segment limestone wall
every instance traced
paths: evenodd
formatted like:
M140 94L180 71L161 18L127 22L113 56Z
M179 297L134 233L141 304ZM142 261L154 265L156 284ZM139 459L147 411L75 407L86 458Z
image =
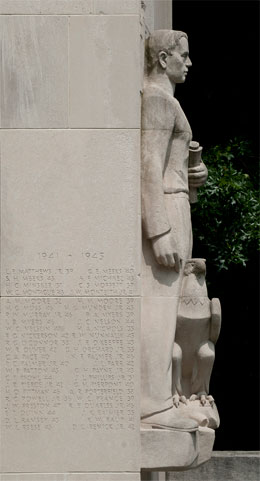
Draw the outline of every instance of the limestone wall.
M144 11L144 15L147 34L151 33L155 30L160 29L172 29L172 0L141 0L142 7Z
M141 60L140 55L140 0L0 0L0 27L2 48L1 79L2 257L1 386L1 414L2 418L1 457L1 481L57 481L106 480L135 481L139 479L139 327L140 231L139 172Z

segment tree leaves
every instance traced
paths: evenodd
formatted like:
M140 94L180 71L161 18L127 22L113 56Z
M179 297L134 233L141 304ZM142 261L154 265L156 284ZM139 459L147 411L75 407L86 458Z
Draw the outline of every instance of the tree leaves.
M245 266L252 252L259 248L260 241L259 230L259 208L258 193L248 173L243 171L243 167L251 156L249 141L234 138L225 146L217 145L209 149L203 156L209 172L208 180L204 187L198 190L198 203L192 206L192 214L194 238L200 240L204 247L207 255L218 270L227 269L232 264L241 264Z

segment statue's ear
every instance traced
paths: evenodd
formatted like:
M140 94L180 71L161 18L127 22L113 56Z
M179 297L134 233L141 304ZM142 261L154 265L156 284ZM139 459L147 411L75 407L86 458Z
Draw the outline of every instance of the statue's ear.
M158 59L160 66L164 69L166 69L167 65L167 53L164 51L160 51L158 55Z

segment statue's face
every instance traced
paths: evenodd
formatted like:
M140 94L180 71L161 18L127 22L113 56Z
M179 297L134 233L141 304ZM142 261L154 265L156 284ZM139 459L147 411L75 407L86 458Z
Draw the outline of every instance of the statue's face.
M179 41L179 43L174 50L171 55L167 56L166 68L166 72L170 80L176 84L185 82L186 77L188 72L188 68L192 65L191 61L189 57L189 51L188 40L183 36Z

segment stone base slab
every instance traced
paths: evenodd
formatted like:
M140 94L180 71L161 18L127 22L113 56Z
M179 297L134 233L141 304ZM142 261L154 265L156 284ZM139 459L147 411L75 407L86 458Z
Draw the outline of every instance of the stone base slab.
M183 432L171 430L149 429L141 430L141 466L143 470L154 471L176 471L189 469L197 466L207 461L211 457L215 436L214 430L202 427L196 432Z
M197 457L190 467L190 468L194 468L204 463L210 459L212 455L212 452L215 439L215 432L213 429L206 427L199 427L197 438L198 445L197 446L198 451L198 455Z
M256 481L260 479L260 452L243 452L235 451L231 452L223 451L217 451L212 453L212 457L207 463L200 466L196 469L185 472L166 473L166 481L231 481L233 480L238 481Z

